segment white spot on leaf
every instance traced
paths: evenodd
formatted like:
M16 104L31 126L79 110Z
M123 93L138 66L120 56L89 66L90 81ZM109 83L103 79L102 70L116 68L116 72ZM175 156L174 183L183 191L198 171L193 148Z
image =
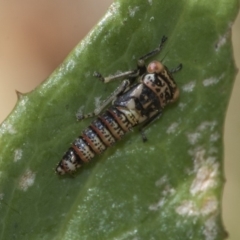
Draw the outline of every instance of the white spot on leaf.
M18 184L20 189L24 191L25 191L34 184L35 179L36 175L36 174L29 169L27 169L20 178Z
M181 111L183 111L187 104L185 103L181 103L181 102L177 105L180 107Z
M161 198L158 202L149 206L149 210L154 211L158 210L159 208L163 207L163 206L165 203L165 198Z
M175 122L173 123L167 128L166 133L169 134L174 133L177 129L177 128L179 125L179 123Z
M83 116L83 112L84 106L82 106L77 110L76 117L77 119L81 119Z
M217 122L215 121L204 121L197 127L195 132L188 133L186 134L189 142L191 145L195 145L202 137L203 133L203 131L213 131L215 127L217 124Z
M71 72L74 68L76 64L75 60L71 59L70 59L65 63L65 67L64 71Z
M177 206L175 210L179 215L184 216L206 216L217 212L218 204L218 203L217 199L213 196L206 199L203 199L197 206L197 203L191 200L185 200L178 206Z
M214 197L210 197L206 199L204 199L204 201L203 205L201 209L201 214L204 216L211 215L209 214L216 213L218 209L218 202L216 198Z
M155 185L158 187L166 183L168 180L166 175L164 175L164 176L160 178L160 179L155 182Z
M218 77L213 77L203 80L203 86L207 87L213 85L217 84L225 75L223 73L221 76L217 78Z
M218 51L226 42L226 37L225 36L221 36L218 41L216 45L216 50Z
M154 17L153 16L149 18L151 19L149 20L150 22L154 20Z
M200 131L203 131L207 129L208 127L211 132L215 127L217 124L217 122L215 121L203 121L198 127L197 129Z
M217 221L216 223L216 218L215 216L211 216L211 217L207 219L207 220L204 224L203 234L205 235L205 240L215 240L217 236L218 230Z
M12 125L7 123L2 123L2 128L3 132L11 134L15 134L16 132L16 131Z
M16 149L14 152L14 162L15 162L19 161L22 157L22 149Z
M168 179L166 175L165 175L159 179L155 183L156 187L160 188L162 189L160 198L157 203L152 204L149 206L149 210L154 211L158 210L158 209L163 207L167 200L167 198L175 194L176 190L173 188L171 186L168 181Z
M214 142L218 140L220 138L220 134L217 132L216 132L210 135L210 141Z
M182 90L186 92L192 92L196 85L196 81L192 81L182 86Z
M109 11L110 11L112 15L116 15L120 6L121 5L117 2L113 2L115 3L111 4L110 8L109 6Z
M230 23L228 28L226 32L225 31L224 35L220 36L216 44L215 45L215 50L218 51L219 51L222 46L226 44L227 39L231 33L231 31L232 23Z
M202 135L198 132L194 132L196 133L188 133L187 135L189 143L193 145L197 143L201 136Z
M217 186L217 178L219 174L219 164L216 160L216 157L211 156L205 157L206 150L200 148L196 150L194 156L194 172L196 175L191 185L190 190L191 194L194 196L198 193L207 191L208 190Z
M114 2L109 8L109 9L105 15L99 23L98 26L104 26L105 23L107 19L115 16L119 13L118 8L119 10L120 4L118 2Z
M95 102L95 107L98 108L101 106L101 96L96 97L94 98Z
M137 11L139 11L139 7L137 6L133 7L133 8L129 6L128 8L130 17L134 17Z
M189 200L186 200L182 202L180 206L179 206L175 209L178 214L184 216L195 216L199 214L196 206L194 202Z

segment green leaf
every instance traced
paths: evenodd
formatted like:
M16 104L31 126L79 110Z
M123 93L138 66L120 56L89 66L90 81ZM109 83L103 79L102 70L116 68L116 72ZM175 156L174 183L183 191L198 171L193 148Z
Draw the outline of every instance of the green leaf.
M225 238L225 233L221 218L221 198L224 179L222 170L223 150L223 124L226 110L236 72L232 54L231 35L231 25L235 18L239 7L239 0L186 1L120 0L114 2L102 20L82 42L77 46L63 63L45 82L32 92L21 96L11 115L1 126L0 133L0 233L1 239L113 239L117 240L132 239L204 239L211 240ZM179 63L183 63L183 70L174 76L181 91L181 96L178 102L166 108L162 117L147 129L148 142L143 144L137 128L131 134L89 164L81 168L75 176L55 176L53 169L69 146L70 142L79 135L84 128L88 126L89 120L76 122L75 115L81 106L85 112L93 111L96 101L105 99L116 87L118 83L103 84L95 79L92 75L94 71L100 71L104 76L135 68L137 59L157 46L163 34L169 37L162 53L155 58L161 60L170 68L176 67Z

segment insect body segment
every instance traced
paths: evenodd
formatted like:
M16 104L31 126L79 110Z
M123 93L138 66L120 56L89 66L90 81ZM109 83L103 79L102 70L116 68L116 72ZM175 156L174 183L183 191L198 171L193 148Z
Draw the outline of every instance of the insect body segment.
M97 116L97 119L92 122L89 127L84 130L81 136L74 141L59 163L56 168L56 173L61 174L70 173L74 171L85 163L90 161L95 155L100 154L119 140L136 125L140 125L140 130L144 141L147 140L143 130L145 127L161 115L163 109L168 103L173 102L178 98L179 90L171 74L180 70L182 66L181 64L176 68L170 71L160 62L156 61L152 61L146 68L145 64L145 60L150 57L158 53L162 48L163 44L166 40L166 37L163 37L159 47L142 57L138 61L138 69L113 76L105 78L99 73L94 75L101 79L104 83L123 77L127 78L122 83L99 108L95 109L93 113L80 116L79 120L90 117ZM104 113L100 112L112 102L112 106L107 109Z
M73 172L78 168L85 163L90 161L96 154L100 154L115 143L116 141L121 139L124 134L130 130L133 126L132 124L124 114L115 107L111 107L111 108L101 115L94 121L91 124L87 129L83 131L82 135L75 140L72 145L69 149L65 154L56 169L56 172L62 175L68 172Z

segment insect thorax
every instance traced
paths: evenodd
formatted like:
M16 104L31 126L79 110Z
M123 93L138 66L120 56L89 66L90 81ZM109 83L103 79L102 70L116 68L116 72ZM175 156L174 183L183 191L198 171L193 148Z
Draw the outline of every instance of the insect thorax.
M171 75L166 68L160 73L150 73L143 75L142 79L141 80L143 83L145 85L154 92L156 96L158 99L160 106L162 109L170 102L174 102L178 96L178 90L176 84Z
M130 115L134 115L138 123L140 123L144 121L151 116L156 114L156 112L161 112L165 105L169 103L174 101L178 94L176 94L178 90L174 81L171 75L168 71L164 69L159 73L147 73L143 75L139 78L139 82L130 87L126 92L119 96L113 103L114 106L118 107L120 111L130 114Z

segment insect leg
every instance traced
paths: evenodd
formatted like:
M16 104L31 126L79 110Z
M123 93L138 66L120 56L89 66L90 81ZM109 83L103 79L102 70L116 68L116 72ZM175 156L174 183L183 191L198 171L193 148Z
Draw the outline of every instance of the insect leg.
M138 72L135 70L131 70L133 71L128 71L118 74L106 77L103 77L100 73L96 72L94 72L94 76L100 79L102 82L107 83L114 80L121 78L136 77L138 76Z
M147 140L147 138L144 132L145 128L156 119L163 113L161 112L162 111L158 112L154 115L152 116L144 122L144 124L139 128L142 138L143 142L146 142Z
M145 60L157 54L162 50L163 46L167 39L166 35L165 37L164 35L161 40L161 42L157 48L143 56L139 58L138 63L139 67L140 66L144 65L144 60Z
M96 116L100 113L101 113L103 109L113 101L119 94L123 93L130 84L130 81L128 80L124 80L121 84L121 85L117 87L115 91L111 93L111 94L107 99L102 102L101 106L97 107L94 111L87 114L77 114L77 120L81 120L86 118L90 118Z
M177 72L181 70L182 68L182 64L180 64L175 68L170 70L170 74L171 72L172 74Z

